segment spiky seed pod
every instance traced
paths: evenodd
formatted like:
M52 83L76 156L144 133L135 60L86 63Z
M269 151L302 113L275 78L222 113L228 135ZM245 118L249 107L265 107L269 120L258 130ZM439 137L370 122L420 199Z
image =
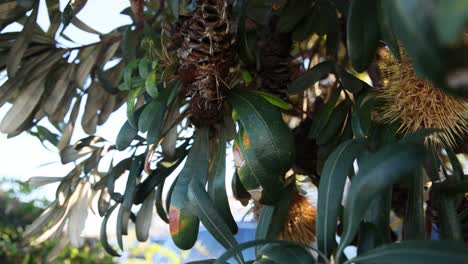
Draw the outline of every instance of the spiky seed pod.
M430 81L418 78L408 57L403 50L400 62L388 53L380 62L379 67L382 73L382 88L379 96L385 103L378 114L377 121L387 123L402 122L398 132L405 133L410 133L422 128L433 128L440 129L443 131L432 136L425 142L438 145L455 147L459 139L468 132L468 101L458 98L452 97L446 94L442 90L435 88Z
M297 242L306 244L310 244L315 241L315 233L316 209L308 198L294 191L292 200L290 204L287 216L282 229L278 235L278 239L283 240ZM254 217L258 220L263 206L259 203L255 201L253 209Z
M184 85L185 91L187 95L192 97L190 104L191 116L191 122L197 126L209 125L218 122L222 115L221 111L223 92L226 88L226 79L229 73L229 68L233 66L235 62L235 57L232 48L232 38L229 13L229 7L226 0L198 0L196 8L193 13L182 21L180 25L174 33L174 42L182 40L178 49L177 53L179 60L179 68L178 73Z

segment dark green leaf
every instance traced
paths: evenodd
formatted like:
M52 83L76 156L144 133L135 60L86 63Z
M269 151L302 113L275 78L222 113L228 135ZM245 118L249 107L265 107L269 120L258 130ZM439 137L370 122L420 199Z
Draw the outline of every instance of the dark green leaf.
M138 132L138 130L130 125L129 121L126 121L120 130L117 136L116 143L117 150L122 151L128 147L136 136L137 136Z
M425 160L426 155L426 151L423 145L407 142L390 145L373 154L371 159L367 160L364 164L359 164L359 172L353 179L348 193L346 205L344 212L344 229L341 241L338 248L337 259L341 256L345 247L351 242L356 233L358 226L364 215L370 203L375 197L375 196L388 188L396 181L404 175L411 171Z
M231 248L237 245L237 241L226 223L219 213L218 213L203 186L201 182L196 179L193 179L189 186L188 196L191 208L201 221L210 233L221 245L227 249ZM242 258L240 254L237 258L242 262Z
M310 12L310 8L313 2L306 0L297 0L295 1L289 1L284 8L280 15L280 18L278 22L278 28L280 32L291 32L298 23Z
M237 225L231 213L228 198L226 192L225 182L226 174L226 138L224 128L222 128L217 139L216 155L215 156L211 166L208 178L207 191L216 208L218 212L223 218L225 222L229 227L232 233L236 234L238 230Z
M191 180L195 180L205 184L208 174L209 159L208 128L203 128L198 130L194 143L189 153L184 166L177 178L174 188L172 192L169 210L169 225L172 238L175 244L182 249L190 249L195 243L198 235L199 221L198 217L191 212L190 208L188 194L189 185Z
M336 88L332 93L330 97L324 107L317 114L313 121L312 125L309 132L309 137L316 138L318 137L327 124L335 108L337 102L340 96L341 90L340 88Z
M108 243L107 232L107 223L110 216L117 206L118 204L116 203L109 209L101 223L100 235L100 239L104 249L106 250L106 252L113 256L118 257L120 257L120 254Z
M288 85L288 93L291 95L298 94L311 87L317 82L323 78L329 73L333 71L335 63L334 61L325 61L316 65L307 71L303 74L297 79L292 82Z
M423 196L424 176L422 168L416 168L411 174L408 180L410 184L408 192L408 200L407 207L403 224L403 239L408 240L424 240L425 236L424 204Z
M385 8L385 7L384 3L387 1L383 0L379 1L378 2L378 12L380 31L383 40L387 45L395 58L399 60L401 59L400 52L399 44L392 27L390 23L391 23L389 18L388 16L389 14Z
M458 42L463 42L463 35L466 30L468 26L468 1L463 0L461 1L439 1L436 8L437 12L434 21L434 25L438 36L440 41L446 45L449 46L456 44Z
M341 132L345 121L348 115L350 102L346 100L338 104L331 115L326 125L323 129L318 136L316 140L317 144L323 145L329 142L335 138L338 137Z
M446 241L403 241L398 243L388 244L369 251L362 255L347 261L346 263L386 263L415 264L427 264L450 263L465 263L468 258L468 249L462 242Z
M341 204L345 182L354 161L359 153L365 149L365 141L360 139L346 141L339 145L337 149L332 153L326 161L321 175L318 194L316 228L317 234L317 243L320 250L330 257L333 249L336 245L335 237L338 218L341 210Z
M258 253L265 256L269 259L274 261L278 263L284 263L311 264L315 263L315 259L304 247L293 245L286 246L273 244L263 246Z
M373 59L375 54L379 39L379 27L377 13L378 12L377 7L378 1L372 0L353 0L350 5L347 23L347 43L348 53L353 66L358 72L365 71Z

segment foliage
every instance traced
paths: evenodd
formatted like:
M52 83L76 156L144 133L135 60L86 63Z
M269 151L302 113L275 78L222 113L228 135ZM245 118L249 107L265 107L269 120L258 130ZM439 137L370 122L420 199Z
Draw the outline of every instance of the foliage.
M227 251L216 263L222 263L232 257L240 263L247 263L241 253L245 248L256 247L257 259L248 263L279 263L294 256L298 263L317 261L309 252L309 246L294 243L303 239L288 237L293 242L275 241L282 228L288 228L287 210L299 191L295 184L297 175L306 175L319 189L315 231L320 263L333 257L336 262L388 262L435 263L441 259L456 262L467 258L463 240L467 237L467 180L458 158L467 153L468 114L467 41L468 2L464 1L410 0L262 0L131 0L131 6L121 12L131 17L133 22L106 34L97 33L76 17L87 1L70 1L62 13L56 0L45 1L52 23L46 33L35 24L39 2L6 0L0 4L0 28L16 21L24 25L22 32L1 33L0 67L7 75L7 80L0 88L0 106L10 101L13 105L0 124L0 130L12 137L26 131L56 146L64 164L74 162L75 168L62 178L35 177L29 181L38 185L60 181L55 201L26 230L24 236L32 243L39 243L53 236L68 237L73 246L83 245L81 233L91 200L97 199L97 210L102 217L101 240L105 250L116 257L124 247L121 236L128 235L128 221L135 221L138 240L147 240L154 203L158 216L168 223L174 243L182 249L192 248L201 222ZM225 188L226 172L225 147L232 139L236 170L231 186L236 198L243 202L250 200L262 208L255 241L239 245L234 237L237 227L230 212ZM120 130L115 144L93 134L120 105L126 103L127 120ZM102 40L87 46L68 48L60 44L63 30L70 23ZM70 145L70 139L78 119L81 103L85 108L80 124L89 136ZM117 213L116 231L119 249L112 248L107 239L108 218ZM430 113L453 113L455 100L457 112L444 118L458 118L456 129L444 126L448 122ZM402 101L394 103L381 94L388 86L388 76L392 76L391 91L408 96L389 98ZM397 237L390 227L391 212L405 222ZM398 60L406 75L381 66L387 60ZM345 261L344 249L350 245L357 246L358 257ZM36 124L46 117L60 134ZM127 159L107 161L116 151L126 151ZM433 230L440 230L439 238L447 241L427 241ZM122 194L114 189L117 180L127 181ZM174 182L165 180L180 166L181 170ZM404 119L394 108L405 105ZM407 84L413 84L411 92L399 93ZM411 127L410 133L402 134L398 127ZM422 122L421 116L435 122ZM163 198L163 188L170 190ZM438 94L426 89L439 89Z
M3 263L46 263L85 263L113 263L112 258L105 254L103 254L102 247L92 241L82 248L78 249L70 246L63 247L61 251L54 251L55 246L60 242L49 240L42 244L33 246L27 245L23 242L22 238L25 226L32 223L39 215L43 208L36 205L38 201L32 201L26 202L22 201L30 192L27 184L5 180L1 180L2 185L9 185L6 191L0 192L0 258Z

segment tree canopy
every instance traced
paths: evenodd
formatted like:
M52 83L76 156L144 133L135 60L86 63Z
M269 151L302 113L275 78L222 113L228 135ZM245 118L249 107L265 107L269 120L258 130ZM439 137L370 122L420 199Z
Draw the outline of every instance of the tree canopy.
M468 226L468 180L462 168L468 149L468 1L407 0L130 0L130 6L121 12L131 17L132 22L103 35L87 25L76 16L86 4L87 0L71 0L61 9L58 0L1 0L0 5L0 30L16 22L23 26L20 32L0 32L0 69L5 77L0 89L0 106L12 105L0 123L0 131L13 137L24 132L55 145L63 164L74 163L74 168L64 177L32 177L29 182L37 186L59 181L56 199L24 232L24 238L35 244L53 237L65 237L75 247L83 244L81 233L90 206L97 200L97 214L102 215L101 242L108 253L116 257L124 247L121 237L127 235L129 222L134 222L138 241L148 240L153 211L167 223L174 243L181 249L189 249L196 243L200 222L227 251L220 258L202 263L224 263L231 258L240 263L287 263L293 259L298 263L328 262L332 257L336 263L465 263L467 258ZM256 240L241 244L234 237L238 227L230 210L227 192L246 205L250 201L257 216ZM122 104L126 107L127 118L114 143L95 135L97 126L103 125ZM69 38L62 31L71 24L90 34L98 34L100 41L88 45L68 47L59 41ZM302 196L298 178L312 182L318 189L317 205ZM226 147L232 147L236 171L227 191ZM117 215L116 229L118 249L108 243L107 222L112 214ZM39 5L46 5L51 24L46 31L37 25ZM70 138L79 123L88 136L74 143ZM349 245L357 245L357 256L347 261L343 251ZM247 261L240 252L255 247L257 259ZM392 229L390 221L391 217L403 220L402 229ZM125 191L115 191L115 181L125 178ZM179 166L180 171L173 183L166 180ZM117 152L127 153L126 159L110 159ZM51 126L37 125L45 119ZM438 240L430 239L435 232Z

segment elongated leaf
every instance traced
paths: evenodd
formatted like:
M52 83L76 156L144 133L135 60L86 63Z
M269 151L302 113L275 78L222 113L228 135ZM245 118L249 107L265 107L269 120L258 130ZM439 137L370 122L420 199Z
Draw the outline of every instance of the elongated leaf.
M238 230L237 225L231 213L229 205L228 198L226 192L225 182L226 174L226 139L224 129L222 127L217 140L216 154L209 172L208 181L207 191L211 200L212 200L218 213L222 216L225 222L229 227L232 233L236 234Z
M348 53L353 66L358 72L365 71L369 64L373 60L378 43L379 37L379 27L377 13L377 5L379 1L369 0L355 0L351 2L347 22L347 43Z
M360 170L358 174L354 177L349 190L344 213L344 229L337 255L339 258L344 249L352 240L359 224L370 203L377 194L390 187L396 181L404 175L411 171L425 160L426 154L425 148L422 145L409 142L404 142L391 145L374 154L365 164L359 164Z
M254 92L260 95L261 96L270 103L275 106L279 108L284 110L288 110L292 109L293 106L285 101L269 93L263 91L255 90Z
M120 257L120 254L109 244L107 236L107 224L110 216L117 206L119 204L115 203L109 210L106 214L101 224L100 235L100 240L106 252L113 256L118 257Z
M131 143L138 133L138 131L136 128L132 127L129 121L126 121L120 130L117 136L116 143L117 150L122 151L126 149Z
M237 241L231 232L228 225L226 224L224 220L215 208L213 203L210 199L208 194L202 185L202 183L195 179L191 181L189 186L188 197L191 204L191 208L201 221L213 237L223 246L227 249L231 248L237 245Z
M316 138L317 138L327 124L332 114L341 92L341 89L337 88L332 93L330 97L325 105L317 115L314 119L309 133L309 137Z
M307 71L297 79L292 82L288 85L288 93L291 95L300 93L309 88L321 79L334 70L335 62L331 61L325 61L316 65Z
M136 179L141 173L143 169L144 155L133 157L126 185L122 203L119 210L117 218L117 240L120 248L123 249L122 235L127 235L128 222L130 215L134 197L135 193Z
M317 250L310 246L301 244L299 243L286 241L265 239L267 240L256 240L250 241L240 244L235 247L228 250L219 257L214 263L215 264L222 264L224 263L235 255L241 253L243 250L257 246L264 245L274 244L277 245L281 245L285 247L290 246L297 246L310 249ZM316 252L323 258L323 256L320 252Z
M184 159L188 152L186 149L188 145L188 141L178 147L176 153L176 159L171 166L166 167L163 163L169 162L164 159L159 162L156 166L156 170L151 173L145 180L137 185L137 188L134 203L139 205L146 197L146 196L152 192L156 186L161 184L180 164Z
M84 243L84 238L80 236L82 231L83 231L88 213L88 206L87 208L89 194L88 192L91 186L91 184L88 180L83 186L81 190L77 201L73 207L70 211L68 226L68 230L69 234L70 244L75 247L81 247Z
M36 21L38 13L39 5L39 1L36 1L32 12L24 26L24 27L20 34L13 44L9 52L7 60L7 72L9 78L14 78L19 68L20 63L27 48L32 38L36 24Z
M286 246L275 244L270 245L265 245L260 249L259 254L265 256L269 259L274 261L278 263L283 263L312 264L316 262L313 256L303 247L295 245L290 245Z
M63 13L62 14L62 22L64 25L64 29L63 27L62 32L69 24L75 16L76 14L80 12L87 2L87 0L70 0L64 9Z
M136 221L135 225L137 240L141 242L145 242L148 239L149 235L149 231L151 226L153 211L153 206L155 198L156 193L154 189L146 198L142 204L142 205L136 217Z
M408 240L422 240L425 238L425 234L424 207L423 193L424 177L422 168L418 168L410 175L412 179L409 179L410 185L408 192L408 201L403 226L403 239Z
M162 195L165 181L163 181L158 187L157 185L156 192L155 203L156 211L159 216L164 222L169 223L169 221L167 213L163 206L163 204ZM172 196L171 195L171 192L168 192L168 197ZM172 187L174 184L171 186Z
M270 238L268 236L271 224L275 209L275 206L271 205L265 205L263 206L262 207L261 212L258 220L255 235L255 239L258 240ZM257 253L259 248L257 246L256 249L256 255Z
M316 140L318 145L323 145L331 141L335 138L339 136L342 131L342 129L348 115L350 102L346 100L338 104L338 105L333 111L326 125L322 130L318 136Z
M183 169L178 176L174 188L172 192L169 210L169 224L171 236L175 244L182 249L190 249L195 243L198 235L199 221L197 216L193 214L189 207L188 191L190 180L196 180L204 184L208 175L209 156L208 133L208 128L203 128L198 131L193 145L189 153Z
M318 192L317 213L316 225L317 235L316 233L318 248L328 256L330 256L334 247L337 245L335 239L337 223L340 212L344 186L350 169L357 155L365 149L365 140L358 140L348 140L339 145L326 161L323 170L322 170Z
M381 35L383 40L387 45L392 53L393 56L399 60L401 58L400 53L400 49L398 43L398 41L392 28L390 22L390 18L388 17L389 13L385 8L384 2L387 2L385 1L379 1L377 8L378 8L378 15L380 30Z
M292 134L288 127L283 122L280 111L260 96L249 92L236 92L231 94L228 98L234 109L239 116L239 120L245 132L239 144L249 168L253 173L258 168L265 173L259 175L252 175L260 185L262 189L268 192L278 188L274 185L281 181L284 174L291 166L295 153ZM264 197L270 201L275 200L273 197ZM266 171L277 172L275 173L266 173ZM250 164L255 162L257 164ZM244 184L247 189L249 188Z
M468 18L466 14L468 13L468 1L441 1L443 2L438 2L437 13L434 20L434 24L436 31L438 37L440 41L448 46L456 44L458 42L462 42L463 37L463 33L466 32L466 28L468 25Z
M44 79L40 78L42 79L37 79L29 83L15 101L14 105L7 113L3 118L0 124L0 131L8 134L12 133L19 129L26 123L30 121L35 112L36 107L38 104L45 90Z
M27 182L29 185L30 186L34 188L38 187L52 183L59 181L60 181L64 178L62 177L51 177L35 176L37 177L33 177L29 178Z
M468 258L468 249L462 242L446 241L436 241L403 241L399 243L388 244L369 251L355 258L349 260L345 263L390 263L413 264L459 263L465 263Z

